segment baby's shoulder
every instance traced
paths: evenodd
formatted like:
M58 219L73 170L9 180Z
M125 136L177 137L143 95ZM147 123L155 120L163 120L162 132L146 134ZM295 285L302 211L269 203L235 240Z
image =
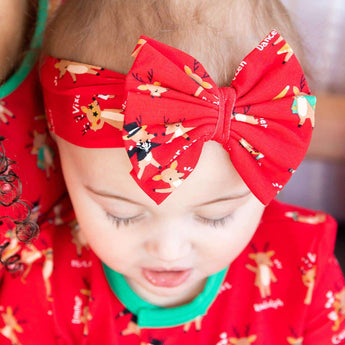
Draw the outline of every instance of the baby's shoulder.
M303 254L315 252L322 253L327 256L331 255L333 251L336 235L337 224L333 217L321 211L317 211L288 204L274 200L266 209L264 213L259 226L252 240L251 246L255 247L257 243L271 249L288 255Z

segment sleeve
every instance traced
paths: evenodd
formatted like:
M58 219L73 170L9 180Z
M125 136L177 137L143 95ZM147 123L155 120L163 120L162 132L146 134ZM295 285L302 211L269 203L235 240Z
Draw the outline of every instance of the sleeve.
M312 302L308 309L307 322L304 335L303 345L312 345L345 344L345 282L344 277L338 262L333 253L336 234L336 222L330 217L328 217L324 225L319 242L318 257L318 268L313 295Z

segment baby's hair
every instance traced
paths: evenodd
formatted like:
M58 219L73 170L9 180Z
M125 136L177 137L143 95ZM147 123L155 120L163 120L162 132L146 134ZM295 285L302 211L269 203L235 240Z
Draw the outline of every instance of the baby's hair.
M46 30L43 54L98 66L126 74L134 61L129 57L137 42L140 35L144 35L184 51L200 61L219 87L229 85L240 62L272 29L276 29L293 48L303 66L303 59L300 40L286 9L279 0L150 0L68 0L58 11Z

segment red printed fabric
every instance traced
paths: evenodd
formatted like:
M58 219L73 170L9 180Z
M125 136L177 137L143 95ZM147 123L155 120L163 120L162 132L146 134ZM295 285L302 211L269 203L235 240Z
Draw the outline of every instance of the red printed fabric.
M133 53L135 61L127 76L98 67L70 61L47 58L41 70L41 79L44 90L46 109L52 131L71 143L84 147L116 147L125 146L133 166L131 174L141 188L158 204L179 186L195 168L205 141L214 140L222 144L243 180L258 199L264 204L268 204L283 187L297 168L306 152L314 125L315 97L311 96L303 71L291 48L274 29L241 63L230 86L218 88L199 61L179 50L144 36L141 37Z
M27 251L34 259L21 280L12 278L10 273L4 274L0 295L0 343L4 345L22 344L29 345L43 344L48 345L104 344L125 345L175 345L179 344L198 345L251 344L255 345L278 344L328 345L333 344L345 344L345 282L333 253L336 222L326 214L282 204L274 200L266 209L259 227L249 244L231 265L214 301L205 314L182 325L158 328L138 328L136 317L121 304L110 288L100 262L86 243L72 214L66 215L66 222L57 226L53 221L45 223L40 239ZM258 255L264 255L268 261L262 267L257 264Z

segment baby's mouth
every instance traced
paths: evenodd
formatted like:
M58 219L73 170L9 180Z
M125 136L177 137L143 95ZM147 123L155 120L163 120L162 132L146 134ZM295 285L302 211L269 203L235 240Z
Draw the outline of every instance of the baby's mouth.
M176 269L166 270L158 268L152 268L154 269L146 268L142 268L142 273L145 279L153 285L161 287L175 287L180 285L186 281L189 277L192 272L192 269Z

